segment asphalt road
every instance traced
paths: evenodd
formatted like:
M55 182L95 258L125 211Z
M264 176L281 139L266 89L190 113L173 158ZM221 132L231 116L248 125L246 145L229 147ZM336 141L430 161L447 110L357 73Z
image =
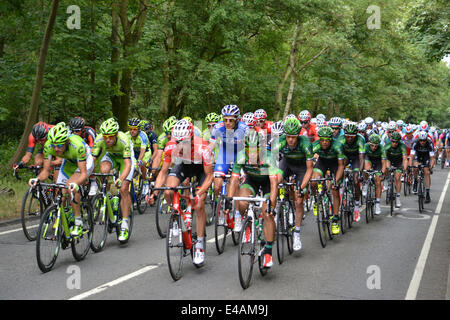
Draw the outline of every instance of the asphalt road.
M274 250L274 267L263 278L255 267L251 286L244 291L239 284L237 265L237 250L228 236L225 252L219 256L215 250L213 226L207 227L207 246L206 265L199 269L194 266L189 256L184 259L183 278L175 283L169 275L166 259L165 241L158 236L155 225L154 206L144 214L136 216L132 237L126 246L119 245L114 234L109 235L105 249L99 253L90 252L84 261L77 262L73 259L70 249L61 251L53 270L45 274L40 271L36 263L35 242L29 242L23 234L20 224L0 224L0 299L93 299L108 300L112 299L199 300L226 300L293 299L297 300L322 299L354 300L393 299L450 299L449 273L450 251L450 187L443 193L444 186L449 184L450 171L436 168L432 177L431 203L425 205L425 212L419 215L416 195L402 197L402 208L396 209L394 218L389 216L388 207L382 202L382 214L366 225L364 215L359 223L354 223L352 229L328 242L326 248L321 247L314 218L311 211L307 216L302 231L303 250L287 257L283 264L279 265Z

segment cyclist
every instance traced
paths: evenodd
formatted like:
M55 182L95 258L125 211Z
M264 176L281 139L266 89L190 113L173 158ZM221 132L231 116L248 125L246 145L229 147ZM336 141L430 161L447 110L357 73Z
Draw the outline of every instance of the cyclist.
M167 144L171 139L171 134L173 127L177 121L177 119L173 116L170 117L164 121L163 126L162 125L163 132L158 138L158 150L156 155L153 161L155 167L160 166L162 166L162 163L164 152L165 147Z
M444 145L446 148L445 153L446 151L446 167L450 166L449 165L450 157L450 129L447 129L447 132L444 131L444 135L443 142L444 140Z
M264 221L264 233L266 241L263 256L263 267L268 268L273 266L272 251L272 246L275 239L275 233L276 229L274 220L273 211L276 205L276 200L278 192L278 183L282 178L282 171L276 167L275 160L271 152L265 148L263 134L259 133L255 130L251 130L245 135L244 149L239 152L233 166L232 175L227 193L227 197L233 197L237 189L238 196L244 197L255 196L261 187L264 197L271 200L271 208L267 208L266 204L262 206ZM248 202L243 201L239 201L236 206L240 212L244 213L248 208ZM245 182L239 187L239 180L242 169L245 174ZM228 200L225 205L226 210L231 210L231 204ZM270 213L266 212L270 209Z
M166 183L167 187L177 187L187 178L196 177L199 185L194 202L193 208L197 214L196 224L197 234L197 242L195 246L193 262L197 267L203 266L205 261L205 230L206 222L205 201L208 189L213 181L213 161L214 157L208 143L199 137L194 135L194 127L192 123L184 119L182 119L173 126L172 136L177 145L172 151L171 156L175 160L175 164L170 172ZM174 191L170 190L166 190L164 195L168 204L172 204Z
M406 172L408 163L406 146L401 140L401 134L395 130L390 137L390 142L385 145L385 151L387 160L386 164L388 169L392 166L398 168L395 173L395 182L396 194L395 207L401 207L400 196L402 183L401 178L402 170L403 168L403 172Z
M148 122L149 121L143 120L141 122L141 130L145 132L147 135L148 139L148 143L150 147L151 153L151 157L152 161L153 161L156 155L158 148L158 135L153 131L154 129L153 125Z
M364 170L378 170L382 173L377 174L375 179L376 191L375 214L377 215L381 214L380 202L382 190L381 181L381 174L386 174L386 155L385 150L383 145L381 145L381 140L379 134L373 133L369 136L368 141L365 145L365 159ZM367 192L367 183L363 187L363 196L366 196ZM365 179L368 180L368 175L365 173Z
M238 154L242 149L243 145L244 137L248 130L247 125L239 120L240 111L238 106L234 105L226 105L220 110L224 120L216 124L211 134L210 143L210 148L213 150L216 157L216 163L214 167L214 191L217 198L222 190L223 180L219 176L227 175ZM235 231L240 232L241 222L240 212L236 212L235 221Z
M308 110L304 110L300 112L298 116L298 120L301 122L302 128L300 132L300 135L307 136L310 140L311 144L312 143L318 139L317 130L317 126L310 121L311 119L311 115L309 111Z
M259 130L265 131L265 134L266 136L271 134L272 121L265 120L267 119L267 114L265 110L263 109L259 109L255 111L254 114L257 120L257 125L255 125L261 129Z
M202 139L208 142L209 141L211 137L211 133L215 125L220 121L220 117L217 113L213 112L208 114L207 114L205 118L205 121L207 125L207 128L203 131L202 135Z
M92 152L95 161L102 155L100 162L100 169L101 173L110 173L112 169L117 169L120 173L119 177L116 181L116 186L120 188L120 192L121 198L120 205L123 217L122 221L113 221L111 222L120 224L120 230L118 240L122 243L127 241L129 236L129 227L128 222L131 205L131 197L129 188L133 178L135 164L135 160L133 148L130 138L127 134L119 130L119 123L113 118L109 118L100 125L100 134L96 138Z
M151 157L151 152L150 147L148 141L148 137L146 133L141 129L141 120L136 118L131 118L128 122L128 126L129 130L126 134L132 143L136 162L139 166L141 170L142 176L145 181L147 174L146 164L150 161Z
M366 134L367 126L365 122L363 121L359 123L357 127L358 127L358 134L360 134L364 139L364 141L367 141L367 137L368 138Z
M349 122L344 128L344 135L340 136L337 140L342 146L342 150L345 156L346 165L351 165L353 172L353 176L354 196L355 200L354 217L354 221L356 222L360 221L359 209L360 199L359 177L364 165L365 149L365 142L364 137L357 133L358 129L355 123Z
M331 191L333 198L333 207L334 215L332 218L332 234L339 234L340 230L339 223L339 207L340 203L339 190L339 186L342 180L345 167L345 156L342 149L342 145L337 141L333 140L333 128L326 126L319 129L318 134L319 139L313 143L313 153L318 154L318 159L314 166L312 179L316 179L324 177L328 170L335 178ZM312 194L315 195L317 190L317 183L311 183ZM313 209L314 214L317 215L317 209L315 206Z
M415 140L413 136L413 131L412 127L408 125L408 126L405 127L405 134L402 138L402 141L405 145L407 150L407 154L408 156L409 157L412 146Z
M342 120L338 117L332 117L328 123L328 125L332 128L333 132L333 139L336 140L340 137L344 135L344 131L342 128Z
M254 129L257 131L261 130L260 129L259 127L256 127L257 121L256 116L251 112L247 112L242 116L241 121L242 121L247 125L249 129Z
M313 160L312 144L306 136L299 135L301 128L300 120L292 118L285 121L284 126L285 133L276 144L272 145L272 153L278 151L282 156L279 166L285 179L295 174L295 181L300 193L296 192L293 197L295 204L295 225L293 243L293 247L295 251L301 250L302 246L300 233L304 212L304 193L306 193L306 188L312 175L314 165Z
M52 157L58 157L63 159L61 167L57 178L57 182L68 186L69 190L64 189L62 193L75 192L75 202L71 202L75 218L75 226L71 233L72 236L81 236L83 223L81 216L79 186L85 183L94 169L94 161L89 147L79 135L69 134L69 130L64 123L60 123L50 129L48 133L48 138L44 146L44 167L40 174L35 178L29 181L29 186L35 186L36 182L46 180L50 174L51 170L51 161Z
M417 140L414 143L411 150L409 162L410 167L411 165L417 166L420 164L428 166L424 168L425 185L426 189L426 194L425 203L429 203L431 201L430 196L430 185L431 183L430 170L433 169L435 162L435 157L433 145L431 141L429 140L427 132L423 131L419 131ZM415 180L414 179L413 189L414 193L417 193L417 181L418 169L415 167L413 171Z

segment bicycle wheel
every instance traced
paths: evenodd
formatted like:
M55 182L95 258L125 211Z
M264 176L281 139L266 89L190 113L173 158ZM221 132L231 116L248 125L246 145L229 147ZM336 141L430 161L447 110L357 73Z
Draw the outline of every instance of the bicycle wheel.
M369 223L369 220L371 216L372 206L372 187L371 183L369 183L367 188L366 205L365 211L366 223Z
M347 221L346 214L348 204L347 201L347 189L345 185L341 200L339 208L339 222L342 235L343 234L345 234L346 225Z
M43 201L37 196L37 190L30 188L25 194L22 202L21 213L21 218L22 228L25 235L28 240L32 241L36 240L37 233L37 229L35 224L39 225L39 221L42 215L45 208Z
M168 205L164 197L163 193L159 193L157 198L156 205L156 215L155 213L156 228L158 233L161 238L165 238L167 234L169 218Z
M288 209L287 216L287 226L286 230L287 234L287 247L289 254L292 254L294 250L293 247L293 233L295 226L295 205L291 202L293 201L288 201L289 211ZM291 222L289 218L289 217L291 217Z
M228 228L227 224L228 222L228 215L224 215L223 204L223 200L220 200L217 204L217 212L215 216L215 243L218 254L222 254L224 250Z
M84 259L88 253L91 246L94 227L92 216L92 210L90 202L87 200L81 202L81 216L83 223L82 233L81 236L72 237L71 247L72 249L72 253L74 257L78 262Z
M318 228L319 235L319 239L322 247L325 248L325 247L327 243L327 235L326 237L327 229L326 221L326 214L324 214L323 206L322 205L322 201L315 201L315 203L317 210L317 218L316 220Z
M209 190L208 188L208 193L205 202L206 222L206 226L208 226L212 225L215 220L215 216L217 211L215 210L217 205L215 198L214 190L210 188Z
M288 240L287 233L288 216L287 215L288 210L285 210L285 206L288 205L285 201L277 202L276 213L276 241L277 253L278 261L280 265L283 263L285 256L285 250L288 246L287 241Z
M108 225L107 208L105 200L103 194L99 193L93 197L91 201L93 216L92 220L93 226L93 233L91 245L91 249L95 252L99 252L103 249L105 245L108 232L107 229Z
M144 179L140 175L137 177L138 181L137 185L138 185L137 189L135 189L136 203L137 209L139 213L140 214L144 214L146 210L148 205L146 201L145 200L145 195L143 194L144 184Z
M238 271L240 283L243 289L248 288L252 277L253 267L255 260L256 255L255 248L255 238L256 236L253 232L254 229L253 220L251 217L247 217L244 221L242 229L242 232L240 232L239 242L238 259Z
M422 213L424 208L424 191L423 180L419 180L418 189L418 196L419 208L419 212Z
M172 278L175 281L179 280L182 276L182 265L183 259L185 252L183 238L181 228L181 219L180 215L174 214L169 217L168 222L168 228L166 232L166 253L169 271Z
M56 205L51 205L44 211L38 228L36 242L36 256L38 265L41 271L45 273L52 269L58 256L61 245L61 240L63 229L60 223L56 224L57 220L58 210Z
M403 178L403 188L404 196L407 196L408 194L408 189L407 191L408 186L408 182L409 178L407 174L405 174L405 176Z
M390 213L391 217L393 215L394 207L394 202L395 198L394 193L394 187L392 177L389 184L389 195L390 209Z

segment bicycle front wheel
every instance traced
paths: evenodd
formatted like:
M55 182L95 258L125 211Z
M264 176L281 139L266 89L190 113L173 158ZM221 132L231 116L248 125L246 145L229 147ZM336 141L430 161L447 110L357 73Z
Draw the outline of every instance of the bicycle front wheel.
M184 245L181 228L181 221L179 215L174 214L170 216L168 226L166 240L166 251L168 266L170 274L174 281L179 280L182 276L182 264L185 250L184 249Z
M315 205L317 212L317 218L316 220L318 228L319 238L322 247L325 248L327 241L327 219L326 215L323 209L322 202L323 201L317 201L316 200Z
M92 219L92 209L89 201L83 201L80 206L81 210L81 216L83 224L82 233L80 236L72 237L72 244L71 242L72 253L74 257L78 262L84 259L88 253L91 246L93 233L93 227L94 227Z
M228 230L228 226L226 225L228 222L228 215L225 214L223 208L223 200L220 200L217 204L217 208L215 218L215 243L218 254L220 254L224 252L225 242L226 244L226 238Z
M63 229L60 223L57 222L58 209L56 205L51 205L44 211L38 228L36 242L36 256L38 265L41 271L45 273L52 269L58 256L61 245L61 240Z
M32 224L39 223L40 217L41 217L45 208L42 200L37 197L37 193L36 189L32 189L30 188L24 196L22 204L21 213L21 220L23 231L26 237L30 241L36 240L37 232L37 228Z
M164 197L163 193L159 193L157 198L156 205L156 209L155 218L157 231L159 235L161 238L165 238L167 234L169 217L169 213L168 211L169 207Z
M276 214L276 232L277 254L279 264L283 263L285 256L285 250L288 245L287 242L288 239L287 234L288 223L287 219L288 219L284 206L288 204L284 201L277 203Z
M250 217L248 217L244 220L239 239L238 262L238 271L240 283L243 289L248 288L252 277L253 267L255 260L256 255L255 248L255 236L254 232L253 219Z
M92 221L93 225L93 233L91 245L91 249L95 252L100 252L104 247L106 242L107 234L108 219L107 214L107 208L103 194L99 193L92 198L92 203L93 217Z

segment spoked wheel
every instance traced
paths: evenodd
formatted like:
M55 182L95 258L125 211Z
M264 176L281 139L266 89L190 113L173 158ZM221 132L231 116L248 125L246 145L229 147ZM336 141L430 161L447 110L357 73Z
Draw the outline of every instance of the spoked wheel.
M419 212L422 213L424 208L424 200L425 194L422 180L418 185L418 196L419 208Z
M373 209L372 202L372 189L370 183L368 186L366 200L366 206L365 211L366 223L369 223L369 221L373 213L372 214Z
M252 276L254 262L255 262L256 253L255 238L257 236L252 233L253 221L251 217L247 217L243 223L242 230L240 233L239 241L238 260L238 271L240 283L243 289L245 289L249 287Z
M327 228L328 230L327 223L327 216L323 209L322 202L323 201L318 201L320 202L316 202L317 214L317 220L316 218L318 229L320 243L324 249L327 243Z
M155 216L157 232L161 238L165 238L167 233L169 218L169 208L167 203L164 197L163 193L159 193L157 198L156 205L156 212Z
M78 262L84 259L88 253L91 246L94 227L92 216L92 209L89 201L81 202L81 216L83 224L82 232L83 233L79 236L72 237L71 248L72 246L72 253L74 257Z
M51 205L45 210L41 219L37 234L36 243L36 256L38 265L41 271L45 273L52 269L56 261L61 245L61 239L63 230L59 223L57 225L57 217L58 211L56 205Z
M171 215L169 219L166 240L166 251L168 266L170 274L174 281L179 280L182 276L182 265L183 259L185 252L183 238L182 236L180 215L175 214Z
M145 194L143 194L144 188L144 180L141 175L137 178L138 180L138 186L135 190L136 202L138 212L141 214L145 213L146 210L148 206L147 202L145 200Z
M390 181L389 188L389 193L390 209L390 214L392 217L394 210L394 198L395 200L394 191L394 187L392 183Z
M91 201L93 213L93 235L91 245L91 249L95 252L99 252L103 249L105 245L108 232L107 230L108 224L107 209L105 199L102 194L98 194L93 197Z
M37 190L30 188L26 193L23 199L21 211L21 220L23 231L25 235L28 240L32 241L36 240L37 232L37 228L32 224L39 224L39 221L45 209L43 201L37 197Z
M215 198L214 189L209 189L208 192L207 196L205 200L206 221L206 225L208 226L212 225L215 221L215 216L217 212L216 208L217 204Z
M279 264L282 264L285 258L285 253L288 248L288 237L289 239L288 230L288 210L285 210L285 206L289 204L284 201L277 204L276 213L276 232L277 254Z
M347 213L348 205L347 200L348 202L347 195L347 190L344 190L340 204L339 209L339 220L341 232L343 234L345 234L345 230L347 227L348 220L347 219Z
M223 200L222 200L217 203L217 205L215 219L215 243L217 251L219 254L223 253L226 241L226 237L228 232L228 225L227 227L228 221L228 215L225 214L223 208Z

